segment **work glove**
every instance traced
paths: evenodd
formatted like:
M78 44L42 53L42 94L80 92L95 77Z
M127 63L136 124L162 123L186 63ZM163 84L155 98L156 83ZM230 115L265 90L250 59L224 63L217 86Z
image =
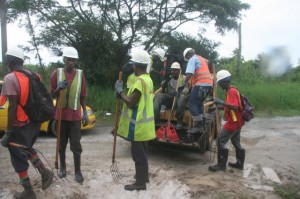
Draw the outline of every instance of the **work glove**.
M189 93L189 88L188 87L184 87L182 91L181 90L181 94L186 95Z
M88 115L87 114L87 110L83 111L83 113L82 122L84 127L88 125L89 121Z
M65 80L63 81L59 81L58 83L58 87L57 85L58 90L61 90L66 88L67 86L67 81Z
M115 89L118 95L120 95L123 91L123 81L121 81L117 80L115 84Z
M5 133L3 137L2 136L1 145L4 147L8 147L8 144L11 138L11 135L13 130L5 130Z
M224 101L218 98L214 98L214 103L218 105L224 105Z
M168 94L174 97L177 97L178 96L178 92L174 91L170 91L169 93L168 91Z
M114 92L114 97L120 99L121 99L120 93L119 95L117 91Z
M208 108L208 113L210 113L216 110L216 106L213 106Z

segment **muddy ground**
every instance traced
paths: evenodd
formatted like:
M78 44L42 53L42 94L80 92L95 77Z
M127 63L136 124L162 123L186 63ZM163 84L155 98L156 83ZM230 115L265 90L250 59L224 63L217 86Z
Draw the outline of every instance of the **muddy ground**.
M228 168L226 172L208 173L208 166L216 163L216 156L209 151L202 155L195 151L156 145L150 146L149 151L150 182L146 191L134 192L124 191L123 187L125 183L133 182L134 165L130 155L130 144L121 138L117 139L117 158L119 171L123 175L121 184L114 184L110 172L113 138L110 132L112 124L102 124L98 123L95 129L83 133L82 140L83 149L82 160L82 170L85 180L82 186L75 182L74 176L73 158L69 148L67 154L67 180L54 179L53 183L45 192L41 188L41 181L40 176L31 166L29 172L37 197L41 199L72 198L77 199L112 198L145 198L149 199L154 198L178 198L182 199L189 198L206 198L210 199L225 198L256 198L275 199L280 197L276 195L273 186L275 182L285 184L294 184L300 187L300 117L291 118L276 118L268 119L256 118L244 126L242 133L242 144L246 150L246 162L244 171ZM18 183L17 176L12 169L7 149L0 147L0 198L13 198L13 192L23 190ZM54 168L56 139L51 136L41 135L37 141L34 147L43 153L52 168ZM230 153L229 160L235 160L235 152L230 142L228 146ZM273 174L266 171L276 171Z

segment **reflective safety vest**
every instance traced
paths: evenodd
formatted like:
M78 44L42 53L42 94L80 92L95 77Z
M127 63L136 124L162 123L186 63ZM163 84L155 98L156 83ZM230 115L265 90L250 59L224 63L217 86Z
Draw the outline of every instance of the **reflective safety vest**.
M183 84L183 75L180 75L177 80L178 82L177 81L178 86L184 85ZM170 86L170 82L169 80L168 87L168 91L171 91L172 89L171 84ZM172 88L176 90L176 86L175 88Z
M137 105L133 108L128 108L127 104L124 104L122 112L119 123L118 132L119 135L131 141L146 141L154 139L155 137L154 111L153 104L153 83L151 79L149 74L144 74L138 77L138 78L130 88L127 94L127 97L131 95L135 89L139 90L141 92L141 96L139 101Z
M208 85L213 85L213 81L210 73L208 65L206 61L203 57L199 56L197 56L201 63L201 67L197 69L191 79L192 84L192 88L193 87L198 84L203 83L210 84Z
M61 93L62 95L62 108L64 108L68 107L73 110L78 110L80 107L80 96L81 92L82 78L83 74L82 70L76 69L75 70L75 75L71 83L70 87L67 87L67 89L63 89ZM58 68L57 75L57 83L61 81L62 81L66 80L64 68ZM60 107L60 98L58 98L57 106Z
M23 109L22 106L24 106L26 104L29 92L29 81L28 77L27 77L20 72L14 71L14 73L16 76L19 82L20 90L20 96L19 103L17 107L17 120L20 122L25 122L29 119L27 115Z

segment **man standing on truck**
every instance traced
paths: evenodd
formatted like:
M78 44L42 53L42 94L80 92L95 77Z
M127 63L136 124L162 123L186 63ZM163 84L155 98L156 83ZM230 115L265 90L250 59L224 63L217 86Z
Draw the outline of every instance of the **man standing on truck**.
M173 103L174 97L178 97L176 96L179 95L176 103L176 115L177 122L176 129L180 130L183 126L183 120L185 108L187 97L187 93L179 93L176 90L177 84L179 88L180 87L182 86L185 79L185 75L180 74L181 68L179 63L178 62L174 62L171 66L171 78L172 79L168 78L161 83L162 91L163 92L155 94L154 99L154 109L155 121L157 122L159 119L160 112L162 104L163 106L164 104L167 108L171 108Z
M73 153L74 162L75 170L75 179L78 183L82 183L84 179L82 175L80 167L81 165L81 159L82 147L80 142L81 136L81 121L83 122L83 126L85 126L89 123L89 119L87 113L86 106L86 102L85 98L87 94L86 89L86 84L85 77L82 70L78 69L75 69L75 64L78 57L78 53L76 49L72 47L66 47L63 51L63 60L65 64L65 68L59 68L53 71L51 76L50 87L50 91L53 97L58 99L56 104L56 108L55 119L58 120L59 118L59 110L61 110L61 124L59 145L60 169L58 175L61 179L66 176L66 149L69 139L70 143L70 148ZM83 115L81 112L81 106L83 111Z
M184 88L182 92L186 94L190 86L193 88L190 95L189 104L190 111L194 122L194 126L190 131L191 134L199 132L203 130L203 116L204 108L203 103L206 98L212 90L213 82L209 69L207 62L204 58L196 54L194 49L190 48L186 48L183 53L185 61L188 61L186 71L186 78L184 82ZM188 84L191 78L191 85Z
M15 193L14 198L36 198L28 173L29 164L28 161L30 161L34 167L38 170L42 178L42 189L46 190L51 184L54 176L53 172L46 168L34 149L33 146L39 134L41 123L32 122L21 106L26 104L29 92L29 78L17 70L23 69L24 57L23 51L20 49L15 47L7 50L5 58L5 64L11 72L5 76L1 96L5 96L9 100L7 128L1 141L1 145L8 148L10 154L12 166L19 177L21 185L24 187L24 191L20 193ZM11 142L22 145L28 148L25 153L22 148L9 145L9 142Z
M127 96L123 90L123 82L117 81L115 85L117 96L121 98L124 102L122 113L120 119L118 130L118 134L131 142L131 154L135 164L136 180L134 184L125 185L124 189L129 191L136 190L146 190L146 182L149 182L148 169L148 141L155 138L154 114L153 107L153 84L149 74L146 72L147 66L150 62L150 55L145 50L137 49L132 54L131 60L134 64L133 66L137 79L130 87Z
M243 170L244 166L245 154L245 150L241 146L240 139L240 135L241 129L244 124L244 120L243 119L240 111L242 110L242 104L240 99L240 95L238 91L235 87L230 84L231 78L231 74L226 70L220 70L217 74L217 83L222 89L226 91L225 101L221 100L217 98L214 98L214 103L218 105L218 108L224 109L224 117L226 122L221 130L218 151L218 163L213 166L209 166L209 171L215 172L218 171L225 171L228 158L228 149L226 149L226 144L230 139L232 143L236 150L236 154L237 162L235 163L229 163L230 166L236 168Z

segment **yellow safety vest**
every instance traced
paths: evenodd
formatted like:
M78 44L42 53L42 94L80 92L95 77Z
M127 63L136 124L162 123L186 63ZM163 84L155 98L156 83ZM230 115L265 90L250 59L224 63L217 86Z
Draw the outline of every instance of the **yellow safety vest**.
M76 73L71 83L71 85L69 88L62 90L62 108L64 108L68 107L73 110L78 110L80 107L80 98L82 81L82 77L83 73L82 70L76 69L75 68L75 73ZM57 75L57 82L62 81L66 80L64 68L58 68ZM60 105L59 98L57 104L59 108L60 106Z
M155 137L154 111L153 104L153 83L151 79L149 74L144 74L138 77L138 78L130 88L126 96L130 96L133 92L136 89L141 92L141 96L139 101L137 105L133 108L128 108L126 104L124 104L121 116L119 123L118 132L119 135L131 141L146 141L154 139Z

